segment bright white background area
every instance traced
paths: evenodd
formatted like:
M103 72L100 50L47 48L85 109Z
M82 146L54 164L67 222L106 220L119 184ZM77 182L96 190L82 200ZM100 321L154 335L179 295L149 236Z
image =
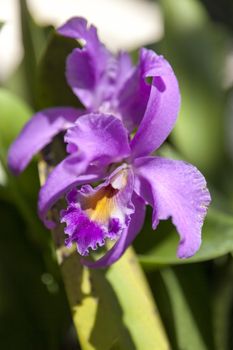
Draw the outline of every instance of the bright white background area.
M57 26L63 23L69 18L73 16L81 16L86 17L89 22L95 24L98 28L99 35L105 44L114 51L121 49L128 50L132 50L144 45L158 41L163 35L163 21L160 9L156 3L145 0L27 0L29 9L33 17L37 23L46 25L50 24ZM21 61L23 54L23 50L21 42L19 8L19 0L0 0L0 21L5 22L4 26L0 32L0 81L5 81Z

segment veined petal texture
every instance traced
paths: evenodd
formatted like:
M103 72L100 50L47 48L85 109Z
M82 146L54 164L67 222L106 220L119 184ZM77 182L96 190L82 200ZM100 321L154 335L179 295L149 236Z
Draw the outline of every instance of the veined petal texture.
M106 168L109 164L120 161L129 156L130 151L127 132L120 120L110 115L93 113L84 116L72 127L67 132L65 136L65 142L67 142L67 151L71 154L57 165L50 174L46 182L40 191L39 198L39 214L42 220L45 220L47 212L55 202L72 188L77 185L99 180L106 175Z
M136 188L136 192L143 197L146 202L153 206L153 228L155 228L160 220L165 220L171 217L174 225L175 225L180 236L180 241L177 254L179 258L186 258L192 256L199 249L201 242L201 230L207 211L207 207L210 202L210 195L206 186L206 182L202 174L193 166L182 161L173 160L157 157L143 157L135 160Z
M145 113L137 131L131 143L132 153L133 158L144 156L149 154L155 150L165 141L175 124L178 114L180 106L180 95L178 83L175 75L169 63L161 56L156 55L153 51L144 49L140 52L145 65L145 73L144 77L152 77L152 83L150 91L150 94L146 108Z
M65 130L75 122L78 117L84 113L85 111L69 107L57 107L43 110L35 114L25 126L19 135L10 147L8 155L8 165L14 174L18 174L23 171L30 161L32 157L52 141L53 137L61 131Z

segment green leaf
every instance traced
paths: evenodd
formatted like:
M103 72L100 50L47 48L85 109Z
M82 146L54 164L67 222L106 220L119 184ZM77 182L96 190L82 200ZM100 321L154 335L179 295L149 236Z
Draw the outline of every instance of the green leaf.
M6 89L0 88L0 186L0 193L7 201L14 201L20 205L21 209L23 208L22 199L25 195L25 200L26 207L28 206L26 203L31 199L35 200L35 192L38 188L38 175L36 178L35 165L30 167L21 177L17 178L12 175L7 167L7 153L10 145L18 135L21 130L30 117L32 113L31 109L23 101ZM32 177L34 181L31 181Z
M19 177L14 177L7 168L6 163L7 151L9 146L17 136L21 129L32 113L31 109L17 97L5 89L0 89L0 211L1 231L0 254L0 321L3 326L0 332L2 348L43 349L59 349L70 322L65 295L59 278L59 274L51 252L50 241L50 236L37 217L36 203L39 186L38 172L35 162Z
M208 216L204 225L202 233L203 241L200 249L192 258L186 259L178 259L176 256L176 250L179 242L178 235L175 230L167 232L153 248L146 253L139 255L139 260L145 269L152 269L162 265L179 264L188 264L196 262L211 260L229 253L233 251L233 218L218 211L211 209L210 208ZM149 235L155 235L151 228L150 230ZM148 224L147 230L149 230L149 226Z
M213 317L215 333L214 334L218 350L226 350L232 348L232 343L230 346L230 342L232 342L232 330L233 320L232 315L233 311L232 307L233 303L233 286L232 282L233 278L233 259L231 258L229 262L229 260L224 263L219 262L218 267L216 263L214 276L215 278L214 283L215 287L213 293L214 293L213 312Z
M7 166L7 152L10 145L17 136L24 125L31 115L32 113L31 109L17 97L15 95L4 89L0 89L0 155L1 177L0 196L6 200L15 204L20 212L25 221L29 225L30 230L28 238L32 240L38 244L43 246L47 249L46 245L48 241L47 233L37 216L36 205L37 196L39 188L39 180L38 176L37 165L32 163L24 173L20 177L16 177L11 174Z
M182 99L181 110L175 127L171 135L171 138L177 148L186 159L197 166L206 173L211 173L215 174L220 169L220 165L223 160L224 140L224 129L223 116L225 109L225 93L222 88L222 70L225 60L227 36L219 27L215 27L209 20L201 4L194 0L182 0L174 6L173 0L163 0L161 3L165 17L165 31L166 35L163 40L159 45L159 49L174 67L180 86Z
M168 268L161 270L161 276L164 287L164 293L166 297L167 313L167 321L171 323L172 322L173 331L172 348L174 349L197 350L214 350L215 348L213 341L213 328L211 318L211 307L210 292L206 282L206 277L202 269L196 266L190 265L190 266L175 268L177 269ZM153 289L157 289L155 285Z
M66 81L65 74L65 66L67 55L71 53L73 49L77 47L78 45L77 41L67 38L63 37L55 33L52 33L48 44L39 66L37 84L37 105L38 109L54 106L81 106L77 99L72 92Z
M47 35L47 28L40 27L35 23L28 10L27 4L26 0L19 1L20 7L21 24L22 34L22 38L24 49L24 55L22 65L23 76L25 80L25 88L27 92L27 95L32 106L35 107L36 97L36 78L37 64L46 43Z
M32 113L31 109L21 100L16 96L7 90L0 87L0 139L1 151L5 153L10 145L17 136L20 131L26 122L28 120Z
M38 246L33 244L28 239L27 228L24 221L15 206L0 200L0 216L1 226L0 249L0 321L1 325L0 334L0 343L2 349L35 349L56 350L61 348L65 335L70 325L70 320L67 302L63 287L58 273L52 274L58 268L50 255L49 260L49 265L44 259L44 251L40 250Z
M90 270L83 267L80 263L80 259L76 252L68 257L67 252L58 251L60 258L63 257L64 260L61 266L63 278L73 315L74 321L81 345L83 350L108 350L112 349L123 350L125 349L130 350L136 349L141 350L157 348L161 350L169 349L168 341L164 332L157 309L149 290L144 274L137 262L136 257L132 249L128 249L124 256L116 263L106 270Z
M152 349L155 345L160 349L168 349L168 344L155 303L153 299L145 276L138 263L137 258L131 247L125 254L125 256L117 263L112 266L106 273L107 278L110 282L117 296L124 313L124 322L130 332L136 348L139 349Z

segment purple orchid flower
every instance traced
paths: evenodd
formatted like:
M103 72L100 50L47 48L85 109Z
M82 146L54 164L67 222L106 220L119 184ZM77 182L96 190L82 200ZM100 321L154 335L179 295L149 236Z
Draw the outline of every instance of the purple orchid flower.
M151 155L165 140L174 126L180 106L180 97L178 83L172 68L164 58L147 49L141 49L138 66L132 66L129 55L121 53L116 56L112 55L98 39L96 28L92 26L88 28L86 20L74 17L58 30L60 34L85 41L84 47L76 49L68 56L66 70L67 81L86 109L82 110L65 107L47 109L36 114L25 127L10 149L8 159L10 167L16 174L23 170L34 154L51 141L53 136L66 129L64 140L67 144L68 156L52 170L39 195L39 215L48 228L52 228L55 223L47 219L48 210L66 193L68 207L61 212L61 221L66 224L65 232L68 236L66 245L77 244L77 250L83 256L105 244L106 239L117 240L114 246L101 258L95 262L84 260L84 264L93 267L104 267L118 260L140 231L144 221L146 204L153 206L153 228L156 228L160 220L171 218L180 236L178 251L178 257L185 258L192 256L199 248L201 241L201 229L210 199L205 180L201 173L193 166L181 161L171 160ZM152 84L147 83L147 78L151 78ZM133 137L132 132L137 128Z
M148 103L151 90L151 86L145 82L146 77L160 76L160 71L166 62L162 57L158 56L153 52L145 49L141 49L138 66L132 66L131 58L127 53L121 52L116 56L110 53L98 39L96 28L93 26L88 27L86 19L81 18L72 18L64 25L57 30L61 35L77 39L85 43L82 48L78 48L74 49L67 59L66 68L66 75L68 84L74 93L82 103L85 109L80 109L69 107L61 107L49 108L36 113L22 131L20 135L13 144L9 151L8 160L9 166L14 174L18 174L23 171L35 154L52 141L54 136L72 126L79 116L92 112L97 112L110 113L121 119L129 132L132 132L140 123L144 115ZM170 132L173 125L168 118L162 127ZM177 103L179 106L179 97L177 97ZM155 68L156 72L152 72Z

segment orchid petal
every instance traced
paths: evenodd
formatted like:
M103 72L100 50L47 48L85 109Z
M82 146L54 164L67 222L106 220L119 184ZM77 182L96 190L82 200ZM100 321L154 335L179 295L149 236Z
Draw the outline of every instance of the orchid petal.
M67 59L66 70L66 74L67 80L74 93L88 109L95 109L94 106L97 106L100 97L98 92L100 84L99 83L106 71L108 61L111 55L105 47L99 40L96 28L92 25L88 27L88 23L84 18L76 17L69 20L57 30L62 35L77 39L81 39L85 41L84 47L74 49Z
M96 28L92 25L88 27L88 24L86 19L81 17L74 17L69 19L66 23L58 28L57 31L60 35L71 38L76 39L80 39L85 40L86 44L88 45L93 43L98 46L99 42L99 41Z
M134 71L135 69L132 63L131 57L127 52L121 51L117 56L118 67L119 67L117 76L117 81L116 92L118 95L117 97L119 98L122 89L131 75Z
M149 97L143 118L135 135L131 142L132 154L133 158L144 156L149 154L158 148L165 140L171 131L175 123L180 107L180 94L177 79L169 63L161 56L156 55L152 50L141 49L141 60L143 60L145 64L144 72L144 78L149 77L153 77Z
M66 129L75 122L75 121L84 111L78 109L67 107L58 107L56 108L52 108L41 111L35 114L24 127L19 135L10 147L8 155L8 161L9 167L14 174L18 174L23 171L30 161L34 155L42 149L51 142L53 137L61 131Z
M150 93L151 87L145 80L148 67L147 66L149 62L147 56L142 54L143 52L142 50L139 58L139 62L137 66L132 69L127 69L126 74L128 74L127 78L119 91L118 96L118 109L127 128L132 131L139 125L142 119L146 109Z
M79 118L73 127L69 128L65 136L65 140L68 144L67 149L71 154L56 167L50 174L45 184L41 189L39 197L39 214L42 220L44 220L48 211L55 202L64 194L76 185L82 184L82 177L88 181L88 176L95 181L104 175L106 166L114 162L117 162L128 156L130 152L127 133L120 120L110 115L92 113Z
M201 242L201 230L204 218L207 212L207 207L210 202L210 195L206 186L206 182L202 174L193 166L182 161L172 160L156 157L143 157L135 160L136 192L143 197L145 201L154 207L153 216L153 228L155 228L160 220L165 220L171 217L174 225L175 225L180 236L180 241L177 254L179 258L187 258L193 255L199 249Z
M71 152L79 151L80 153L85 154L85 157L89 159L89 162L99 162L100 166L106 165L111 163L120 161L130 155L130 150L128 140L128 134L120 120L113 116L100 113L91 113L82 117L76 122L74 127L69 128L65 136L65 140L68 144L67 150Z
M93 182L100 180L103 175L103 170L104 169L100 170L93 166L88 166L86 160L81 157L77 157L76 155L70 155L56 166L49 175L45 183L41 188L39 194L38 206L38 210L39 216L46 226L51 229L55 226L54 222L45 218L49 210L61 197L75 186ZM72 166L74 166L74 170L71 171Z
M82 262L85 266L92 268L103 268L108 266L117 261L123 254L133 241L138 233L139 233L143 225L145 216L145 204L143 200L134 192L132 198L132 202L135 208L134 214L132 214L130 223L128 228L124 230L124 231L115 244L102 258L95 262L88 261L83 259Z

